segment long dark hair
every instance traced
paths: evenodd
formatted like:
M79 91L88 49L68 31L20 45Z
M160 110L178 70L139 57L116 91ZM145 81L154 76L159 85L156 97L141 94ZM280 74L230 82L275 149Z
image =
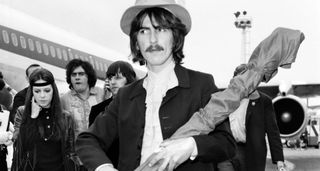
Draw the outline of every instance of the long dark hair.
M181 64L184 57L183 50L185 36L187 33L186 27L181 21L181 20L168 11L162 8L156 7L152 7L154 8L148 8L140 12L137 16L132 22L131 24L130 37L130 45L132 58L133 62L139 62L140 65L144 65L146 62L140 51L137 47L137 37L138 33L142 26L143 21L147 15L149 17L151 21L153 26L155 27L155 23L158 23L160 27L166 28L172 30L173 38L173 45L172 50L173 58L176 64Z
M30 85L27 91L24 113L23 113L19 136L21 136L21 140L23 151L28 151L32 149L36 143L40 138L44 138L44 130L43 125L38 116L35 120L31 118L31 110L32 106L31 104L33 96L33 84L39 80L43 80L52 85L53 91L53 96L51 101L50 112L52 118L54 123L53 126L53 131L52 140L58 140L64 137L64 133L66 129L64 123L64 119L60 102L59 93L56 85L54 81L54 78L51 72L43 68L42 68L35 71L30 75L29 80Z

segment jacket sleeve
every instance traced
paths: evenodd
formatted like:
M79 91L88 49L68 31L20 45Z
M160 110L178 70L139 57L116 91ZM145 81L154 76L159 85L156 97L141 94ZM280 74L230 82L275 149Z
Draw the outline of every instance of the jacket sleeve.
M94 170L99 166L106 163L111 163L111 161L108 157L105 152L110 146L113 141L118 134L117 127L117 112L118 100L116 97L111 103L108 108L103 114L99 115L93 124L89 127L88 131L80 133L76 141L76 147L75 145L76 152L85 166L90 170Z
M265 122L267 135L270 149L272 161L274 164L278 161L284 161L283 149L280 137L280 134L279 129L277 123L275 114L271 99L270 100L267 96L265 99L264 97L264 102L265 110L264 108L265 114Z
M13 124L15 119L15 115L17 111L17 110L20 106L24 106L25 101L25 97L22 95L22 91L21 91L19 92L18 92L14 98L13 103L12 109L10 111L10 120Z
M202 161L207 162L212 162L217 163L233 157L235 153L235 141L232 136L228 119L227 119L220 124L218 124L215 130L211 132L207 135L200 135L194 136L195 141L196 141L198 152L197 158ZM210 85L208 90L205 90L201 93L203 93L202 97L202 102L203 106L208 103L211 94L218 91L218 89L214 83L213 77L210 74L211 78L208 80L211 80L209 84Z
M14 129L13 136L13 140L16 140L18 136L20 129L20 128L22 121L22 116L24 112L24 106L20 106L22 107L19 107L15 115L14 122Z
M240 106L240 100L246 97L257 88L261 81L268 82L276 73L278 67L290 68L290 64L294 62L300 45L304 39L304 35L300 31L282 28L278 28L257 46L251 56L248 64L249 68L246 72L231 79L229 86L223 91L212 94L212 96L208 104L201 110L195 113L186 124L178 129L174 135L175 138L192 136L193 135L206 134L215 129L216 125L223 121L234 111Z

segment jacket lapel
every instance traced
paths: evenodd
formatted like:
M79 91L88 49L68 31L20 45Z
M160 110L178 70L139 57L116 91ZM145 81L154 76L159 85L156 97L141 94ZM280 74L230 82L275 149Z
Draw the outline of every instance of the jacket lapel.
M144 117L146 108L145 100L146 98L146 92L142 85L144 79L140 79L142 80L139 80L133 89L129 97L137 107L139 111L139 113L142 113Z
M246 113L246 117L245 121L246 129L248 127L247 124L249 123L249 119L252 113L252 107L251 103L252 105L252 100L250 100L248 105Z
M182 66L177 64L174 69L176 75L178 80L178 87L173 87L175 88L168 90L165 97L163 98L161 106L162 105L163 105L169 101L171 99L177 95L179 91L179 87L186 88L188 88L190 87L190 83L189 76L187 69L183 67Z

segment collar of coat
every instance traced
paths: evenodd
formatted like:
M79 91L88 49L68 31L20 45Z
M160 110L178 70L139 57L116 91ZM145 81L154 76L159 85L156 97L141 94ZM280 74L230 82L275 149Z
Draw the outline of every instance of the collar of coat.
M178 80L178 87L187 88L191 87L190 86L190 79L188 71L189 70L178 64L176 64L174 70ZM137 81L137 84L136 82L133 92L132 90L130 96L129 94L130 99L135 98L133 97L143 94L147 93L145 91L145 90L142 85L144 80L147 76L145 76L145 77Z

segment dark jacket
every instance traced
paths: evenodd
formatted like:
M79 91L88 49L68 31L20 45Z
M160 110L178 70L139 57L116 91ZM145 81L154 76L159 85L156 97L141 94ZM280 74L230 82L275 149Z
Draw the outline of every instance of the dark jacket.
M91 107L91 110L89 116L89 125L90 127L95 120L95 119L99 114L103 113L110 103L111 103L113 99L112 97L100 103ZM114 166L116 167L118 162L119 152L119 140L118 138L114 140L114 141L107 150L108 151L105 151L107 155L111 161Z
M26 95L27 93L28 87L25 88L17 93L14 98L13 103L12 109L10 111L10 120L13 124L14 122L15 115L17 111L17 110L20 106L24 106L25 102Z
M0 89L0 105L3 105L5 110L9 110L11 109L11 105L13 98L13 97L9 91L5 88L4 87L1 91Z
M112 97L110 98L105 100L91 107L91 110L89 116L89 126L92 125L92 124L97 116L101 113L103 113L108 105L110 104L113 98Z
M99 115L94 123L87 132L80 133L76 142L76 151L84 165L90 170L94 170L100 165L106 163L110 163L110 161L103 151L109 147L113 140L119 137L120 143L120 148L118 168L121 171L126 171L133 170L139 166L141 153L143 135L144 133L146 104L145 106L146 92L142 85L144 80L142 79L120 89L117 95L103 115ZM181 126L188 121L191 116L202 107L207 104L212 93L218 90L211 75L198 72L187 69L177 64L175 70L179 85L169 90L163 100L159 110L159 116L163 138L167 139ZM179 166L176 170L199 170L204 171L213 169L212 163L222 161L234 156L235 143L230 130L229 122L227 119L208 135L204 135L194 136L198 150L198 155L195 161L188 160Z
M273 106L272 101L268 96L260 92L260 98L254 100L250 100L248 105L246 117L246 151L245 157L246 159L246 166L249 171L265 171L267 149L265 138L266 133L267 135L271 154L272 162L280 161L284 161L282 145L280 138L280 135Z

